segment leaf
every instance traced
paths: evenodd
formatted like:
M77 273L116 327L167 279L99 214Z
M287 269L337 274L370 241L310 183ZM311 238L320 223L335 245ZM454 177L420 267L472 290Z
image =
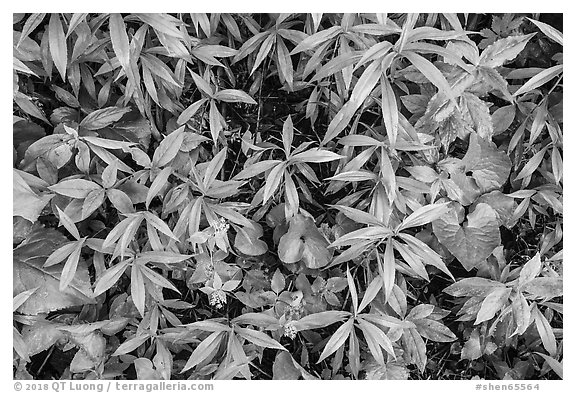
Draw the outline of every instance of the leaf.
M448 98L453 99L454 95L450 86L443 74L429 61L415 52L406 51L401 54L406 57L416 68Z
M353 279L350 273L349 268L347 268L346 274L348 286L349 288L349 292L352 299L352 303L354 312L354 316L355 315L359 312L358 307L358 293Z
M98 296L103 293L115 284L125 271L129 265L128 262L124 261L106 270L100 277L96 283L94 290L94 296Z
M476 209L468 215L467 222L460 226L460 221L456 209L452 208L448 213L433 222L433 230L440 243L446 247L460 262L467 270L480 266L492 252L500 243L500 235L496 212L487 204L482 203L477 205Z
M343 311L337 311L325 311L308 315L303 317L298 320L294 322L294 327L299 331L322 328L343 320L351 315L349 312Z
M529 326L531 322L531 309L522 293L517 293L512 300L512 313L516 326L516 330L512 334L512 335L516 334L520 335L524 334L526 330Z
M13 216L19 216L24 218L31 222L36 222L42 211L54 195L39 195L35 193L14 168L13 173Z
M399 227L398 226L398 231L413 227L424 225L437 219L443 215L448 211L448 203L441 203L439 204L434 204L426 205L422 207L415 211L403 220Z
M547 355L543 354L539 352L533 352L541 356L545 359L546 362L558 376L562 379L563 379L563 363Z
M93 212L101 206L104 201L105 195L106 194L104 189L96 189L98 190L91 191L86 197L83 202L81 216L81 220L88 218Z
M488 293L496 289L505 287L505 285L499 282L479 277L473 277L460 280L446 288L442 291L452 296L459 297L465 296L472 297L486 297Z
M343 346L348 337L353 329L353 325L354 319L350 318L350 319L340 326L334 333L330 338L325 347L317 363L319 363Z
M110 36L113 49L122 67L126 72L130 67L130 47L125 25L122 16L118 13L111 13L109 19Z
M278 164L271 169L266 180L263 193L263 203L266 203L274 194L276 190L280 184L285 174L286 162L282 162Z
M65 79L68 57L66 39L59 14L53 12L50 17L48 29L50 53L55 65L64 81Z
M377 276L372 280L368 286L358 307L358 313L360 313L367 305L371 303L380 291L383 285L382 276Z
M500 288L500 287L492 290L486 297L483 301L477 315L476 319L474 323L475 325L485 321L491 320L497 312L501 310L507 302L512 289L510 288Z
M333 161L344 157L331 151L318 148L313 148L300 153L296 154L290 157L290 161L295 162L321 163L326 162Z
M540 311L536 305L532 309L532 317L534 319L536 326L544 347L548 352L551 356L555 356L557 351L556 339L554 335L553 331L548 321L545 317Z
M392 239L389 237L387 240L384 255L380 257L380 254L378 254L379 258L379 267L381 267L380 273L382 277L383 284L385 297L387 300L390 295L394 286L395 277L396 273L396 263L392 243Z
M145 23L149 25L154 28L154 29L172 37L178 38L182 38L182 34L178 27L182 22L178 19L168 14L164 13L138 13L133 15L136 16Z
M233 177L233 180L248 179L256 176L263 172L267 171L274 167L283 161L277 160L266 160L264 161L260 161L253 164L244 169L239 173Z
M51 191L53 191L58 194L66 196L73 198L77 198L82 199L87 197L92 191L101 190L100 186L94 182L82 179L73 179L71 180L65 180L60 182L55 185L48 187Z
M87 267L83 260L79 260L75 276L64 291L59 290L60 281L62 273L62 266L56 266L44 268L43 265L50 254L67 241L57 230L40 228L33 231L23 243L13 251L13 292L14 296L31 289L37 288L35 292L30 296L18 310L21 314L35 315L72 307L95 303L90 287L90 281Z
M201 98L201 99L197 101L192 104L181 113L177 120L178 125L182 125L188 122L205 102L209 99L205 98Z
M22 30L20 37L17 42L16 47L17 48L21 45L23 40L29 36L43 20L47 13L33 13L27 18Z
M151 337L147 334L139 334L133 336L122 343L115 351L111 356L118 356L123 355L129 353L133 351L139 347Z
M243 254L250 256L257 256L262 255L268 251L268 247L266 243L259 238L263 235L262 225L255 223L254 224L255 229L245 227L237 231L234 243L234 248Z
M537 26L546 36L559 44L563 46L563 33L559 31L553 27L543 22L538 21L530 18L526 18L529 20Z
M170 134L165 137L155 151L153 156L152 163L153 167L161 167L166 165L176 157L176 155L180 149L184 138L184 134L185 126L181 126L176 130L172 131Z
M372 323L368 322L361 318L357 318L360 328L363 332L369 347L370 351L375 358L379 363L384 364L384 360L381 355L381 351L377 347L379 346L395 359L396 357L391 341L385 333L379 328Z
M315 269L326 266L330 261L331 253L328 249L328 242L315 225L313 220L300 214L296 214L290 221L290 226L288 232L281 237L278 246L278 254L282 262L290 264L302 260L308 268Z
M246 93L240 90L230 89L225 89L217 92L212 96L213 99L226 102L239 103L253 104L257 104L255 100Z
M98 130L106 127L119 120L127 113L131 111L130 107L122 108L113 106L93 111L80 122L80 127L83 127L88 130Z
M523 285L522 290L527 292L532 295L543 298L551 298L558 297L563 295L563 282L562 278L558 277L538 277Z
M299 369L295 367L293 359L289 352L283 351L279 351L276 355L273 365L273 380L295 380L299 379L302 375Z
M131 278L130 293L135 306L139 313L143 317L145 313L145 305L146 293L143 276L139 265L133 263L131 271Z
M287 351L281 344L267 335L265 333L246 328L239 327L235 327L234 330L237 334L241 336L247 340L257 345L265 348L269 348L278 349L283 351Z
M540 274L542 267L540 252L537 252L529 261L525 263L520 272L518 285L521 287L525 284L531 281Z
M432 319L425 318L413 321L419 334L425 338L438 342L451 342L457 340L457 338L451 330L441 323Z
M209 163L203 178L203 183L206 188L210 188L213 183L214 183L215 179L222 167L226 158L227 150L228 149L224 148L216 154Z
M513 60L524 48L528 42L536 33L526 35L512 36L500 39L493 44L487 47L480 55L479 65L494 68L501 66L507 61Z
M80 255L85 240L80 240L82 241L77 242L76 246L69 256L62 270L59 287L59 291L64 291L72 281L74 279L78 266L80 259Z
M285 289L285 279L283 275L278 268L275 272L273 275L271 283L271 289L276 293L278 294Z
M511 168L511 164L510 160L505 152L497 150L494 144L490 141L480 137L475 134L471 134L468 150L462 161L465 167L465 171L472 171L472 177L480 188L482 193L486 193L499 188L507 182Z
M395 146L398 132L399 123L398 116L398 110L396 96L387 77L383 74L381 78L382 98L382 109L383 117L390 146Z
M418 369L423 372L427 362L426 350L426 346L422 338L418 332L414 327L409 329L404 329L402 337L402 341L405 354L411 363L417 365Z
M250 75L252 75L256 69L257 69L267 56L276 40L276 34L267 33L268 35L260 47L259 51L255 59L254 64L251 70ZM242 51L242 47L240 51L237 57ZM235 60L239 58L235 57Z
M166 185L169 177L172 173L173 169L171 166L167 166L160 171L156 176L149 189L146 196L145 206L148 208L152 200Z
M474 360L480 358L483 354L483 350L481 346L480 340L480 336L478 330L479 329L474 329L462 349L461 354L461 359Z
M464 120L471 125L478 136L486 140L490 141L494 133L491 115L490 115L488 107L485 102L473 94L465 92L460 98L461 103L460 106L464 108L462 111Z
M546 69L542 71L535 75L531 78L523 85L517 90L513 94L514 97L536 89L548 82L563 72L563 65L561 64Z

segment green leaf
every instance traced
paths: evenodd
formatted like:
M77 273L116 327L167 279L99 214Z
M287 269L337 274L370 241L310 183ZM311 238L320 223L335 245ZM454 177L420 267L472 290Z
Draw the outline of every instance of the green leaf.
M73 198L77 198L81 199L85 198L93 191L101 190L102 188L97 184L91 181L86 180L82 179L73 179L71 180L65 180L60 182L55 185L47 187L52 191L58 194L66 196Z
M545 359L546 362L558 376L562 379L563 379L563 363L547 355L537 352L533 352L541 356Z
M477 205L475 210L467 216L467 221L461 226L456 207L452 207L448 213L433 222L433 230L440 243L446 247L460 262L467 270L481 266L492 252L500 243L500 237L499 226L496 212L487 204L482 203Z
M122 67L125 71L130 68L130 47L125 25L122 16L118 13L111 13L109 19L110 36L113 49Z
M246 93L240 90L230 89L226 89L216 92L212 97L213 99L226 102L236 103L257 104L255 100Z
M398 231L418 226L424 225L437 219L443 215L448 211L448 203L431 204L424 206L415 211L403 220L399 227L398 226Z
M295 380L299 379L302 375L301 371L294 365L294 360L290 354L290 353L283 351L277 353L273 365L273 380Z
M476 182L483 194L499 188L505 184L508 179L512 165L506 153L497 149L494 143L475 134L471 134L468 150L462 161L465 167L465 171L472 171L472 177Z
M131 111L130 107L122 108L113 106L97 110L91 113L87 116L80 122L80 126L88 130L96 130L104 128L119 120L127 113Z
M402 53L417 69L447 97L451 99L455 98L452 89L444 76L431 62L427 60L423 57L416 53L408 51Z
M49 46L51 55L55 65L59 72L63 80L65 80L68 56L66 39L59 14L53 12L50 17L48 29L49 39Z
M507 61L514 60L524 48L528 42L536 33L526 35L512 36L500 39L485 49L480 56L479 65L494 68L501 66Z
M266 203L274 194L276 190L279 186L285 174L286 162L281 162L283 163L278 164L271 169L266 180L263 193L263 203Z
M226 158L227 150L228 149L224 148L215 155L209 163L204 176L203 181L204 187L209 188L214 183L215 179L222 167Z
M563 282L562 278L558 277L538 277L523 285L522 290L534 296L544 298L551 298L558 297L563 295Z
M123 355L129 353L133 351L139 347L150 338L149 334L143 333L145 334L141 334L135 335L130 338L122 343L115 351L111 356L118 356Z
M300 153L294 155L290 157L290 162L298 162L319 163L328 162L336 160L344 157L331 151L318 148L312 148Z
M169 36L177 38L183 38L182 33L177 27L183 23L180 20L168 14L164 13L138 13L133 15L137 17L145 23L151 26L156 30L161 32Z
M485 321L491 320L499 310L500 311L507 303L512 289L504 287L497 287L490 292L483 301L477 315L476 319L474 323L475 325Z
M248 179L256 176L263 172L267 171L274 167L283 161L277 160L266 160L264 161L260 161L250 165L244 169L239 173L233 177L233 180L244 179Z
M563 33L559 31L553 27L543 22L537 21L533 19L529 18L526 18L529 20L533 23L549 38L554 41L563 46Z
M340 322L352 315L348 312L344 311L333 311L325 311L308 315L303 317L298 320L294 322L294 327L299 331L322 328L333 324L337 322Z
M351 318L338 328L330 338L325 347L317 363L319 363L343 346L345 342L350 334L353 328L354 319Z
M432 319L424 318L422 319L414 320L413 322L416 326L418 333L423 337L433 341L440 342L451 342L457 340L457 338L452 331L440 322L434 320Z
M534 319L536 326L544 347L548 352L551 356L555 356L557 351L556 339L554 333L550 324L544 315L540 311L534 303L532 310L532 318Z
M42 211L49 202L53 195L39 195L35 193L20 175L15 168L13 171L13 216L19 216L24 218L31 222L36 222Z
M494 289L505 288L505 285L497 281L479 277L472 277L460 280L446 288L442 291L452 296L459 297L465 296L470 297L476 296L485 298L488 293L492 292Z
M199 109L208 99L206 98L201 98L201 99L197 101L192 104L181 113L177 120L178 125L182 125L188 122L195 114Z
M13 296L32 289L36 289L18 309L21 314L35 315L72 307L95 303L90 287L90 281L87 267L83 260L78 261L76 273L64 291L59 289L62 272L62 266L42 267L49 255L66 242L65 238L56 230L40 228L33 231L23 243L13 251Z
M216 351L220 345L224 338L224 332L220 331L216 331L203 340L196 348L190 357L182 370L182 372L186 371L199 364L206 360L211 360L214 356Z
M181 147L184 138L184 134L185 126L181 126L176 130L173 131L165 137L155 151L153 156L152 163L153 167L162 167L166 165L175 158L177 154Z
M30 35L43 20L47 13L33 13L27 18L22 30L20 37L16 45L17 49L21 45L22 41Z
M290 264L302 260L307 267L313 269L324 267L330 262L331 252L328 248L329 243L317 228L313 220L300 214L296 214L290 221L290 226L288 232L281 237L278 247L278 254L282 262Z
M124 261L106 270L101 276L96 283L94 290L94 296L98 296L103 293L115 284L125 271L129 265L129 262Z
M514 97L536 89L553 79L557 76L563 73L563 65L561 64L546 69L542 71L535 75L531 78L523 85L519 89L515 91L513 95Z
M146 196L145 206L148 208L153 198L165 187L169 177L172 174L173 168L169 166L167 166L160 171L156 176L150 187Z
M278 349L284 351L288 351L282 345L275 340L270 337L265 333L246 328L239 327L235 327L233 331L247 340L259 346L266 348Z

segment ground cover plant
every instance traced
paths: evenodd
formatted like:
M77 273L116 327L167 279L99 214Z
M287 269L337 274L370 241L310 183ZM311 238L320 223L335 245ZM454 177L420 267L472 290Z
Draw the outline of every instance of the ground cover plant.
M13 35L13 373L19 379L562 379L563 308L562 299L563 110L562 15L503 14L54 14L14 14Z

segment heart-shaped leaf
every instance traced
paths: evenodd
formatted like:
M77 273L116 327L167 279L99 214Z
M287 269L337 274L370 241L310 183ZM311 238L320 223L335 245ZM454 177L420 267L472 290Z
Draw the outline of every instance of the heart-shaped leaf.
M74 277L65 290L60 292L59 288L62 269L61 265L53 266L46 268L42 266L49 255L67 241L65 237L55 230L40 228L32 233L20 246L13 251L13 294L16 295L29 289L39 287L18 309L19 313L35 315L74 306L80 306L94 302L90 288L90 281L87 267L83 260L79 261Z
M498 218L497 213L488 205L484 203L479 203L473 213L468 214L467 221L461 227L458 215L458 209L462 209L460 205L456 204L456 208L452 207L449 212L437 220L433 222L433 230L438 239L461 263L468 271L482 264L491 253L500 243L500 236Z
M302 260L308 268L315 269L326 266L330 262L331 256L331 252L328 248L329 243L316 226L313 220L300 214L298 214L290 220L290 226L288 232L281 237L278 247L278 254L281 260L285 263L291 264Z
M511 168L511 163L506 153L497 149L494 143L475 134L471 134L468 150L462 161L465 167L466 172L472 172L472 177L476 182L482 193L486 193L498 189L507 181Z
M253 222L253 228L247 227L243 227L242 229L237 231L234 243L236 250L243 254L250 256L258 256L264 254L268 249L267 244L259 238L263 235L263 230L260 224Z

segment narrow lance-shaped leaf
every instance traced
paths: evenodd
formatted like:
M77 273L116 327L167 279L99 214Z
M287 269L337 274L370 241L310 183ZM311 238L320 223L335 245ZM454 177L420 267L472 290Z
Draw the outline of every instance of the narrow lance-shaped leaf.
M338 328L327 343L317 363L319 363L343 346L345 342L353 328L354 319L351 318Z
M443 74L429 61L420 55L414 52L407 51L402 54L421 72L421 73L443 93L449 98L452 99L455 99L452 89Z
M358 307L358 293L353 279L350 273L349 268L347 268L346 275L351 298L352 298L353 309L355 315L359 312Z
M55 65L59 72L63 80L65 79L68 57L66 39L59 14L55 13L51 14L48 28L50 52Z

